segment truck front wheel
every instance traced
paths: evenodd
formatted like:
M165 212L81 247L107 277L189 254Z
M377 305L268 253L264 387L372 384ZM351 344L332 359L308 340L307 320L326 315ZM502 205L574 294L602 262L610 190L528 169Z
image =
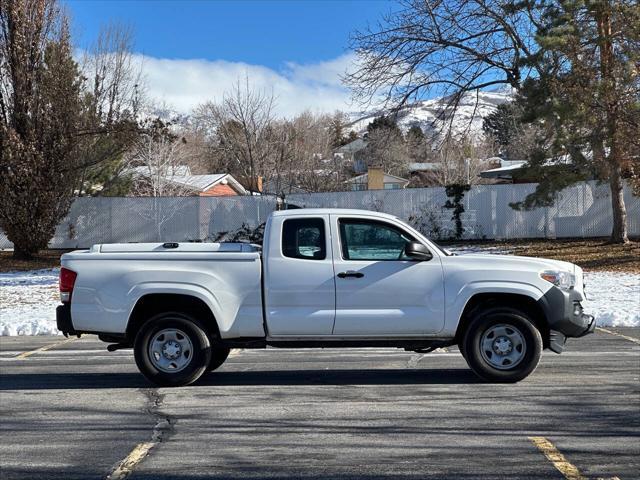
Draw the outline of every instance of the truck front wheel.
M220 346L221 345L215 346L215 344L212 350L211 359L208 368L209 371L213 371L220 367L224 363L228 357L230 353L230 349L228 347Z
M538 365L543 347L541 335L528 315L517 310L505 308L480 312L471 322L465 334L463 341L464 356L469 366L478 376L487 381L510 383L520 381L533 372Z
M136 363L141 373L154 384L161 386L180 386L194 383L207 369L211 360L211 347L209 339L201 325L194 319L181 313L164 313L149 319L141 328L136 336L134 346L134 354Z

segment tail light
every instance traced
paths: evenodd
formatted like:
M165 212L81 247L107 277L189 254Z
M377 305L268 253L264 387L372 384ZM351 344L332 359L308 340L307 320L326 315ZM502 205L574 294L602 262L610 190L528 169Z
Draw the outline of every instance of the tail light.
M60 271L60 277L59 281L60 291L60 299L62 303L70 303L75 282L77 277L77 273L73 271L66 268L62 267Z

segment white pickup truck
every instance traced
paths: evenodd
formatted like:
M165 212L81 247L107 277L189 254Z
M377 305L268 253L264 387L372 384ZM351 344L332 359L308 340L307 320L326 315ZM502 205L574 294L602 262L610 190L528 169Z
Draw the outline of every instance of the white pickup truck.
M501 255L452 255L394 216L370 211L331 209L300 209L274 212L266 223L263 247L241 243L176 243L106 244L62 255L60 279L61 305L57 310L57 326L66 335L97 334L111 350L133 347L137 365L146 378L159 385L172 386L191 384L208 370L214 370L225 362L231 348L302 347L397 347L424 353L436 348L457 345L471 369L485 381L514 382L523 379L537 367L543 347L561 353L567 337L580 337L595 330L594 317L582 313L583 275L580 267L561 261Z

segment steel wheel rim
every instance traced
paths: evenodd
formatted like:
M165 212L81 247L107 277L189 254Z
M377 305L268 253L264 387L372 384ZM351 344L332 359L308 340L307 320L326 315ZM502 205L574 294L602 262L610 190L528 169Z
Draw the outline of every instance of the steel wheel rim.
M163 372L168 373L176 373L181 371L189 365L193 357L193 346L191 340L183 331L173 328L168 328L159 331L154 335L149 343L148 351L150 360L154 367Z
M509 370L521 363L525 356L526 352L526 343L523 335L520 330L512 325L504 324L500 324L489 327L483 334L480 340L480 348L483 359L492 367L501 370Z

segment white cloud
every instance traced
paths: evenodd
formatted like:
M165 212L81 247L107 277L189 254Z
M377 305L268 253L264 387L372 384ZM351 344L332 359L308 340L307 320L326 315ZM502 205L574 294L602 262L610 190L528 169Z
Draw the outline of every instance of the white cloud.
M335 59L311 64L300 64L288 62L282 70L278 71L259 65L219 60L214 61L195 59L167 59L136 55L135 61L141 63L147 94L150 98L160 102L182 113L187 113L197 105L206 101L219 101L225 92L230 90L237 81L247 77L252 88L273 92L276 98L277 113L282 116L291 116L306 110L317 112L331 112L337 109L344 110L353 110L349 90L342 85L340 79L355 60L355 54L345 54Z

